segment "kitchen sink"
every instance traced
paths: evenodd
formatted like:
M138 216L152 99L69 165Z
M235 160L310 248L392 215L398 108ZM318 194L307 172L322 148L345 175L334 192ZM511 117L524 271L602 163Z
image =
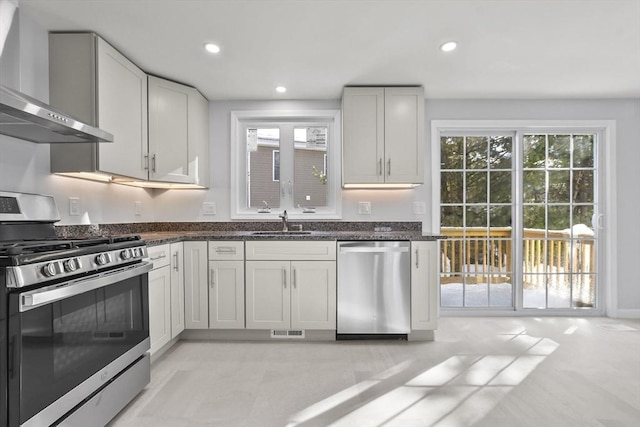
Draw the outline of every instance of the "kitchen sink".
M274 235L280 236L283 235L309 235L313 232L311 231L304 231L293 230L289 231L254 231L250 233L253 235L267 235L265 236Z

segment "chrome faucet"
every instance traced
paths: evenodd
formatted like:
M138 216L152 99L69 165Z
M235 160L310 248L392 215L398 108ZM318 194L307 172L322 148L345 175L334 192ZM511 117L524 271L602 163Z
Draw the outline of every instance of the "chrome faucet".
M286 210L284 210L282 214L279 215L280 219L281 217L283 222L283 227L282 231L285 232L289 231L288 230L288 215Z

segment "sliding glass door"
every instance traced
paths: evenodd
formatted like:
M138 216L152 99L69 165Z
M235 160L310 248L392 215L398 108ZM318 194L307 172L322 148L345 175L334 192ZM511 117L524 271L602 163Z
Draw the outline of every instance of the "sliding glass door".
M596 133L588 133L520 132L516 130L509 132L460 132L440 134L440 233L449 237L441 243L441 308L503 309L561 309L592 308L596 306L596 241L594 223L597 202Z
M567 308L594 307L596 303L596 250L594 229L596 200L595 134L550 134L536 133L523 135L523 172L522 177L523 199L523 261L522 291L524 308Z

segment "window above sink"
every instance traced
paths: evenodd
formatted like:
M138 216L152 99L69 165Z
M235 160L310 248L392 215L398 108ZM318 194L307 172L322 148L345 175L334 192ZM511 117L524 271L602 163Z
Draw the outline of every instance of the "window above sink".
M277 219L279 214L286 209L292 219L340 219L341 182L340 137L340 110L303 110L299 111L231 111L231 219Z

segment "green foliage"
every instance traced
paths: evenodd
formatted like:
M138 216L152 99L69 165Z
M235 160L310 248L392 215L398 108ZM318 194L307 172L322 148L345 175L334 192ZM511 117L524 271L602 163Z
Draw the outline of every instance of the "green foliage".
M593 135L551 134L530 134L524 136L523 143L522 176L523 224L525 228L563 230L580 223L590 225L593 212L595 171L594 166L595 141ZM446 227L468 227L477 226L503 227L511 225L513 168L513 141L511 136L447 136L441 138L441 226Z

